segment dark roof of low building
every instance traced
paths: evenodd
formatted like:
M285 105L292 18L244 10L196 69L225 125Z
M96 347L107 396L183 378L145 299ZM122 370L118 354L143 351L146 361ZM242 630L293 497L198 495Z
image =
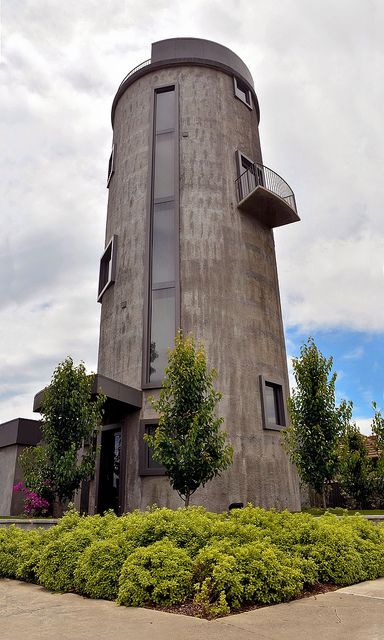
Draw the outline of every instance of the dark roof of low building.
M374 458L378 457L379 453L379 452L377 444L377 437L376 435L373 435L369 436L365 436L365 443L367 447L368 451L368 456L372 458Z
M106 395L108 404L130 411L140 409L142 405L142 391L106 377L97 373L94 377L92 392L95 395L99 393ZM34 412L41 412L46 387L36 394L34 398L33 409Z
M15 445L23 445L28 446L37 444L41 441L42 433L41 435L40 421L31 419L21 418L16 418L1 424L0 425L0 448Z

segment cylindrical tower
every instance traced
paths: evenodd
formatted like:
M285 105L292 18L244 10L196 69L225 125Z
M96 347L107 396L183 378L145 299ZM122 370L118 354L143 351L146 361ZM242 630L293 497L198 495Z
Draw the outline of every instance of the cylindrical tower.
M258 132L259 110L251 74L239 57L223 46L204 40L179 38L153 43L151 59L133 70L121 83L112 106L113 145L108 174L109 195L105 249L100 264L99 300L102 304L98 374L128 387L142 390L142 410L122 404L106 415L104 453L102 449L95 500L99 511L108 505L108 467L114 459L115 487L120 511L155 503L172 507L180 504L161 468L152 459L141 435L156 428L156 417L147 399L160 388L168 350L179 327L205 342L209 365L218 370L217 387L224 395L219 410L235 452L232 467L196 494L196 501L213 510L225 510L231 502L251 502L261 506L296 509L300 508L297 476L281 446L280 430L287 424L286 403L289 388L272 227L298 220L294 195L282 178L263 165ZM117 435L112 443L110 433Z

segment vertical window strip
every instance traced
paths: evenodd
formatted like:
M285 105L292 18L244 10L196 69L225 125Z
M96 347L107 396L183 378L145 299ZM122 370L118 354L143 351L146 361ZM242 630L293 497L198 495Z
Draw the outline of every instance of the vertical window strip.
M149 326L149 338L147 348L147 382L161 384L167 362L167 351L172 345L176 329L175 323L176 311L176 247L175 202L176 124L176 95L175 86L155 90L152 195L150 222L150 287L148 322Z

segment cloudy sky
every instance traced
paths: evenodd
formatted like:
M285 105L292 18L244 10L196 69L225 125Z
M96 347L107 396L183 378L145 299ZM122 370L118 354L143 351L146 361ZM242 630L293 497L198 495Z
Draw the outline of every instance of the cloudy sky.
M192 0L188 3L174 0L76 0L2 0L0 115L1 162L0 237L0 423L18 416L32 417L32 396L49 381L55 365L69 354L96 371L99 315L96 297L99 258L103 249L107 198L106 171L111 142L110 106L118 85L127 72L150 55L150 43L163 38L185 36L207 38L225 45L240 55L252 72L261 108L260 134L265 164L281 174L294 189L302 222L275 231L288 356L298 355L301 343L311 334L325 355L334 355L334 367L338 373L337 395L354 401L354 415L363 430L368 433L372 399L384 405L384 178L384 129L382 121L384 98L384 42L383 38L384 4L381 0Z

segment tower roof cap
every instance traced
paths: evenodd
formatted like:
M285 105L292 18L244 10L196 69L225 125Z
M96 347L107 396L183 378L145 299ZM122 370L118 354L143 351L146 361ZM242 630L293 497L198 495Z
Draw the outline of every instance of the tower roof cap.
M171 38L158 41L152 44L151 55L151 63L175 59L180 61L184 59L196 59L201 61L214 62L227 66L240 75L254 88L253 78L248 68L239 56L225 46L209 40L196 38Z
M211 67L230 75L239 77L248 86L252 93L258 119L260 114L252 76L248 68L238 55L225 46L209 40L194 38L170 38L153 43L151 49L151 58L143 62L129 72L122 81L114 98L112 106L112 127L117 104L120 98L128 88L132 84L139 78L148 73L168 67L183 65Z

